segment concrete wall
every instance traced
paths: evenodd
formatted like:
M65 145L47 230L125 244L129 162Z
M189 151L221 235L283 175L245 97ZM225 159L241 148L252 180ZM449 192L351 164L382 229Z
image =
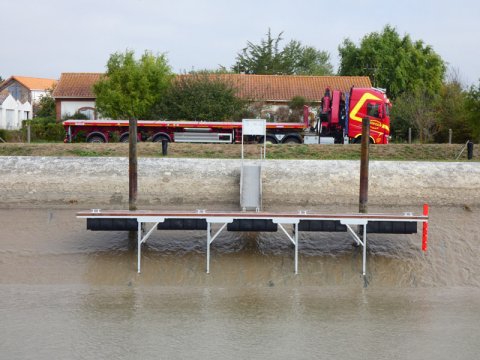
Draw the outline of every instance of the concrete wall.
M0 207L17 204L32 205L81 205L87 207L116 208L126 208L128 203L128 162L127 158L0 157ZM139 162L139 206L191 206L195 208L237 208L239 203L239 183L241 160L177 159L161 159L141 158ZM480 204L480 163L406 162L370 161L369 205L420 205L426 202L433 205L465 205L474 206ZM267 161L263 168L263 205L270 210L276 206L298 206L302 208L311 208L327 204L349 205L358 203L359 161L318 161L302 160L280 161Z

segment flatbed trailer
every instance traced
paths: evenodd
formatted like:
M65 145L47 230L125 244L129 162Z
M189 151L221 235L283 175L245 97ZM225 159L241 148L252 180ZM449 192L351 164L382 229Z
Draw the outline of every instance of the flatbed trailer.
M242 122L221 122L142 120L137 120L138 141L147 141L160 142L165 140L169 142L227 143L242 143ZM113 141L128 142L129 120L67 120L63 122L66 131L65 142L78 141L79 134L84 135L87 142L109 142ZM306 126L303 122L293 122L288 123L266 123L267 134L265 138L256 138L251 140L258 142L289 143L301 143L304 130Z

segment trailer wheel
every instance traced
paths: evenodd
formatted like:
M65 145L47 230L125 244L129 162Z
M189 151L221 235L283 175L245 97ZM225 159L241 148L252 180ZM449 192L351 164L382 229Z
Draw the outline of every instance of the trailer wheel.
M155 137L154 137L152 141L153 142L163 142L161 141L165 140L169 142L170 142L170 140L167 136L163 135L159 135Z
M283 143L288 144L300 144L301 142L298 138L294 137L290 137L286 139Z
M264 142L268 144L276 144L278 143L277 139L273 136L270 136L268 135L264 138L263 136L260 140L259 143L263 144Z
M119 141L119 142L124 143L128 143L129 141L129 134L126 134L122 136L121 137Z
M105 138L100 135L92 135L87 139L87 143L104 143L106 142Z

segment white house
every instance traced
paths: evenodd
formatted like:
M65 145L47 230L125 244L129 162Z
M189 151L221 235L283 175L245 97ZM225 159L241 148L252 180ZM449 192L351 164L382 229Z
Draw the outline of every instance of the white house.
M38 102L41 96L46 95L48 90L52 90L56 87L57 80L53 79L18 76L12 76L0 84L0 92L8 90L16 100L23 102L27 101L32 104Z
M22 121L31 118L31 113L32 107L31 103L27 101L23 103L21 101L17 100L7 91L0 92L0 129L15 130L20 129L22 125Z
M4 100L3 108L6 114L3 118L3 124L0 120L0 127L5 129L7 125L16 129L21 127L21 120L33 118L33 104L39 101L40 97L46 95L48 91L53 89L56 85L57 81L53 79L39 78L20 76L12 76L0 84L0 94L10 94L15 102L15 104L6 98ZM20 116L17 112L20 111ZM7 121L7 116L9 120Z
M99 117L98 113L96 112L95 103L96 98L93 92L93 85L101 78L102 74L100 73L62 73L59 81L52 95L55 99L57 120L73 115L78 112L84 114L89 119L98 119Z

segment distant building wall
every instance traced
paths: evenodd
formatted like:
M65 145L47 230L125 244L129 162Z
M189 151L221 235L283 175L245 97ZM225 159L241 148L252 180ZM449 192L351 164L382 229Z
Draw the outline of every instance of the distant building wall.
M32 90L31 93L31 100L32 104L34 103L38 103L41 97L47 95L47 91L43 90Z

